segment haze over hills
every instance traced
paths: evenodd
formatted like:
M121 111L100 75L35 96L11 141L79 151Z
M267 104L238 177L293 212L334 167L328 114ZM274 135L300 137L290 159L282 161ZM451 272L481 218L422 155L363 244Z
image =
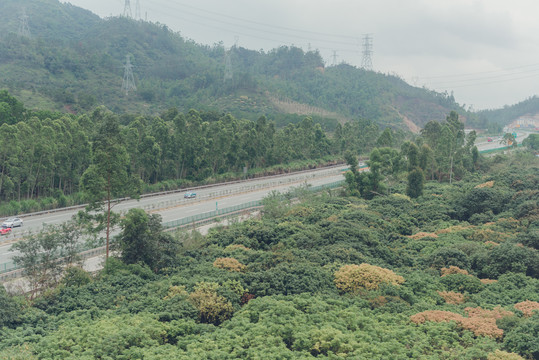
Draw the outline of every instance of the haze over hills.
M452 95L411 86L396 76L367 71L345 64L326 66L318 51L304 52L301 48L283 46L268 52L255 51L239 47L225 49L221 43L210 46L197 44L171 31L167 26L118 17L103 19L88 11L56 0L23 1L5 0L0 6L0 88L7 89L31 108L78 112L88 111L101 104L116 112L155 114L172 106L184 112L192 108L232 113L236 116L252 119L265 115L280 125L299 120L306 115L326 124L326 129L349 119L367 118L381 125L416 131L430 120L443 121L451 110L455 110L472 125L486 128L490 119L504 125L522 114L520 108L506 108L496 113L484 112L481 117L467 111L456 103ZM126 95L122 85L127 56L133 65L133 73L137 90ZM30 36L21 36L23 7L26 14ZM538 113L539 105L536 101L522 110Z

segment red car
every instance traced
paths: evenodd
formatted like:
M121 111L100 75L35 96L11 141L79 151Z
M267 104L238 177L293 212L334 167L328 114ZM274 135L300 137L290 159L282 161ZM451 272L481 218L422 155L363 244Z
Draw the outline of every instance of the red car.
M487 140L487 142L491 142L494 140L492 138L488 137Z
M12 229L11 227L3 226L0 229L0 235L7 235L11 233Z

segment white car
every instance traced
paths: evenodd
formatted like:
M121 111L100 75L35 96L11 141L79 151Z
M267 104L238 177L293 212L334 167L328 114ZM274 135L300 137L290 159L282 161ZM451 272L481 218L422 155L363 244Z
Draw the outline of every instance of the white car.
M194 192L188 192L184 194L184 198L188 199L191 198L196 198L196 193Z
M9 218L2 223L2 226L13 228L14 227L22 227L23 225L23 220L17 217L13 217L15 218Z

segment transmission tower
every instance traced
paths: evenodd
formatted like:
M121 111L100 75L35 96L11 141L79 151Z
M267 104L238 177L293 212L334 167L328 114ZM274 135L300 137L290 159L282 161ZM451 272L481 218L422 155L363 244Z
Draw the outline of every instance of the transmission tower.
M135 19L137 20L141 20L141 15L140 4L140 0L136 0L135 11Z
M231 54L231 50L233 49L229 49L227 52L225 49L225 56L224 61L225 59L225 65L224 82L229 81L227 80L232 80L233 76L232 63Z
M123 16L128 18L132 18L132 13L131 9L130 0L125 0L125 2Z
M22 14L19 19L20 20L18 33L20 36L30 38L31 35L28 23L28 17L26 14L25 10L23 8L22 13Z
M363 50L362 67L366 70L372 70L373 67L372 62L372 56L373 50L372 52L373 43L372 34L365 34L363 37Z
M333 66L336 66L337 64L337 60L338 56L336 51L333 51L332 60L333 58Z
M126 57L126 62L124 66L124 74L122 87L122 91L125 91L125 95L128 96L130 90L135 91L137 90L134 79L133 71L132 70L133 66L130 61L130 57L128 54Z

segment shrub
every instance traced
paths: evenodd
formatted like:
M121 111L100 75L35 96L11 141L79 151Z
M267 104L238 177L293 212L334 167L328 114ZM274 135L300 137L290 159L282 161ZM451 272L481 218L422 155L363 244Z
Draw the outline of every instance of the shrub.
M416 240L428 237L429 238L434 238L434 239L438 238L438 235L435 233L421 232L416 233L416 234L408 236L411 239Z
M488 360L526 360L517 354L511 353L499 350L496 350L495 352L488 354L487 359Z
M539 255L537 250L520 246L506 242L493 248L488 254L488 256L484 257L477 262L477 265L479 273L490 278L497 278L502 275L509 272L520 273L524 273L529 276L534 277L539 277Z
M447 247L443 247L436 250L432 253L426 258L427 265L435 268L440 269L444 267L456 266L462 269L469 268L469 262L468 257L463 251L456 249Z
M518 353L530 359L539 359L539 340L539 314L536 313L534 316L525 319L514 328L512 330L508 331L504 339L503 345L506 350Z
M244 271L247 267L234 258L230 258L226 257L228 258L218 258L214 261L213 266L217 268L224 269L229 271L240 272Z
M73 286L78 287L86 285L91 282L92 282L92 278L90 274L83 269L79 267L72 266L65 269L64 276L62 280L62 284L66 286Z
M456 292L448 291L437 291L438 294L444 299L447 304L460 304L464 303L465 299L464 294Z
M464 317L461 315L447 311L433 310L425 311L411 316L410 320L417 324L421 324L427 321L442 322L455 321L464 329L472 331L477 336L488 336L499 340L503 335L503 330L497 327L496 320L505 317L513 315L513 313L496 307L494 310L485 310L479 307L475 308L469 307L465 309L469 317Z
M534 311L539 313L539 302L526 300L526 301L521 302L514 305L515 308L523 313L525 317L529 317L532 316Z
M224 297L217 294L218 287L220 286L216 283L203 282L197 284L194 291L189 295L189 299L194 306L199 310L199 318L201 322L214 324L217 325L230 318L233 312L233 305Z
M464 309L468 314L468 318L463 318L460 324L463 328L472 331L477 336L488 336L493 338L500 339L503 337L503 330L499 328L496 323L496 320L505 317L513 315L513 313L502 309L498 307L493 310L485 310L480 307L474 308L469 308Z
M459 274L451 274L441 277L440 281L445 287L448 291L465 292L472 293L470 294L476 293L482 290L484 286L478 278L469 275Z
M428 310L416 314L411 316L410 319L413 322L417 324L422 324L428 321L441 322L445 322L454 321L458 323L463 319L463 316L459 314L447 311L437 310Z
M21 306L16 302L14 298L9 295L2 284L0 284L0 330L4 326L13 327L18 324L20 320Z
M381 283L386 283L396 285L402 284L405 280L402 276L397 275L391 270L364 263L360 265L346 265L340 268L335 274L335 283L337 288L341 291L355 293L361 289L372 290L377 289Z
M450 267L446 268L445 267L441 269L441 277L453 274L458 274L469 275L468 271L466 270L460 269L459 267L455 266L448 266Z
M167 294L163 299L164 300L169 300L179 296L183 297L188 295L187 291L185 290L185 286L171 286Z
M486 279L480 279L480 282L485 285L491 284L494 283L495 283L499 280L492 279L488 279L484 278Z

